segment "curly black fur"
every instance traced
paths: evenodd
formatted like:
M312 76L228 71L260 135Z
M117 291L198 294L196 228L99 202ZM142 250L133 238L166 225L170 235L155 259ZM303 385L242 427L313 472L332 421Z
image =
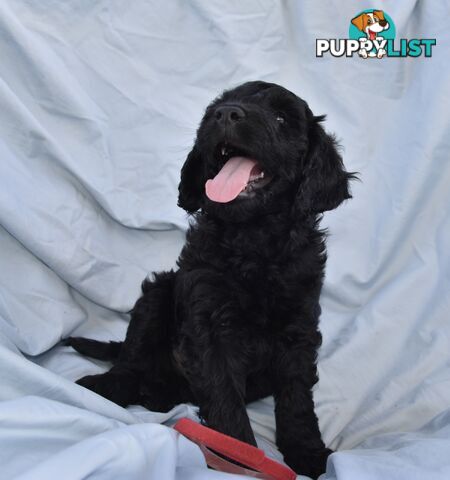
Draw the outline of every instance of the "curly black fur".
M303 100L278 85L262 82L249 82L225 93L209 105L197 133L195 144L182 169L178 205L196 217L178 261L178 270L156 274L142 283L142 295L131 312L131 320L124 344L98 342L73 337L67 342L83 354L102 359L114 359L114 366L106 374L83 377L78 383L121 405L141 404L152 410L166 411L182 401L199 404L201 417L210 427L254 445L255 439L244 404L270 395L274 396L278 446L288 464L298 472L316 477L324 471L329 450L322 443L311 390L317 381L316 360L321 337L318 327L320 311L319 300L326 258L323 232L317 227L321 212L333 209L350 196L347 184L353 175L345 171L333 138L325 133L320 123L325 117L315 117ZM225 142L239 152L255 159L273 180L248 198L238 198L228 203L213 202L205 196L205 182L216 175L224 162L219 150ZM246 113L243 118L218 122L217 108L225 105L239 107Z

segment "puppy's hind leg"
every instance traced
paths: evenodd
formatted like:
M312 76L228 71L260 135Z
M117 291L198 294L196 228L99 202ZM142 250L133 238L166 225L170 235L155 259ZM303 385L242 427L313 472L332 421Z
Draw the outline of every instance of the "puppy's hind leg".
M84 377L76 382L122 406L144 403L142 393L147 396L148 385L154 380L158 383L164 383L164 375L171 369L170 348L170 340L173 321L173 286L175 273L171 271L155 274L155 280L145 280L142 285L142 295L138 300L131 312L131 318L125 339L113 367L104 374ZM86 350L88 344L84 342L77 346Z

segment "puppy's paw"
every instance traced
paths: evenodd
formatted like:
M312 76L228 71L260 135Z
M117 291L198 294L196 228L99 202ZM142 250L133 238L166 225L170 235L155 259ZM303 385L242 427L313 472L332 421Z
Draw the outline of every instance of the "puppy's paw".
M146 397L140 403L147 409L153 412L167 413L178 404L171 400L167 400L163 398L162 399L155 397L152 398Z
M379 49L377 53L377 58L381 58L386 55L386 50L384 49Z
M90 375L81 378L76 381L77 384L84 387L106 398L109 398L109 394L115 389L120 388L115 377L110 375L108 372L104 374Z
M297 452L292 454L288 454L283 457L286 462L293 470L299 474L308 476L314 479L316 479L326 471L326 466L328 457L333 451L327 448L324 448L319 450L305 451L297 450Z
M138 397L138 382L131 376L113 372L109 372L102 374L85 376L75 382L78 384L102 396L119 405L124 407L136 401Z
M359 56L365 59L368 57L368 54L366 49L360 49L358 52Z

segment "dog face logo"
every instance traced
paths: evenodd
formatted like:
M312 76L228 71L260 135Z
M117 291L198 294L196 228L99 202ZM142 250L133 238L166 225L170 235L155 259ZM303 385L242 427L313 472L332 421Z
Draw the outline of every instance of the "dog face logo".
M358 30L366 35L367 39L374 43L375 47L369 50L363 46L358 52L360 56L364 58L373 57L381 58L387 54L385 48L377 48L375 42L378 42L379 46L385 39L379 34L390 28L390 24L382 10L373 10L371 11L366 11L353 18L351 22Z
M363 13L356 17L351 20L351 23L357 27L362 32L366 33L368 39L373 40L377 37L379 33L389 28L389 22L385 18L383 10L374 10L369 13Z

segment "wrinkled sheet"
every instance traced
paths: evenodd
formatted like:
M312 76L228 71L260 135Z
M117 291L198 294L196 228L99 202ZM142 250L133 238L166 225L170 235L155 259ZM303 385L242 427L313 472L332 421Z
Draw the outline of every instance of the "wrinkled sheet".
M2 479L223 479L232 477L206 469L200 450L169 428L178 417L195 417L196 408L185 404L164 415L138 407L122 408L72 383L79 376L104 371L109 365L83 358L59 341L70 334L121 340L142 280L150 272L173 267L183 242L188 219L176 205L179 172L206 104L224 88L255 78L281 83L307 100L315 114L328 113L327 129L337 133L348 169L360 171L362 182L353 183L354 200L325 215L322 224L329 229L327 273L322 297L324 342L319 356L320 381L314 393L324 441L338 452L330 457L324 480L419 479L450 479L450 160L450 85L448 1L380 1L376 6L389 12L401 37L438 38L432 58L367 60L315 56L315 38L346 37L350 18L357 14L355 2L250 0L244 1L102 1L6 0L0 3L0 473ZM271 398L253 404L248 408L259 443L275 456L273 405Z

